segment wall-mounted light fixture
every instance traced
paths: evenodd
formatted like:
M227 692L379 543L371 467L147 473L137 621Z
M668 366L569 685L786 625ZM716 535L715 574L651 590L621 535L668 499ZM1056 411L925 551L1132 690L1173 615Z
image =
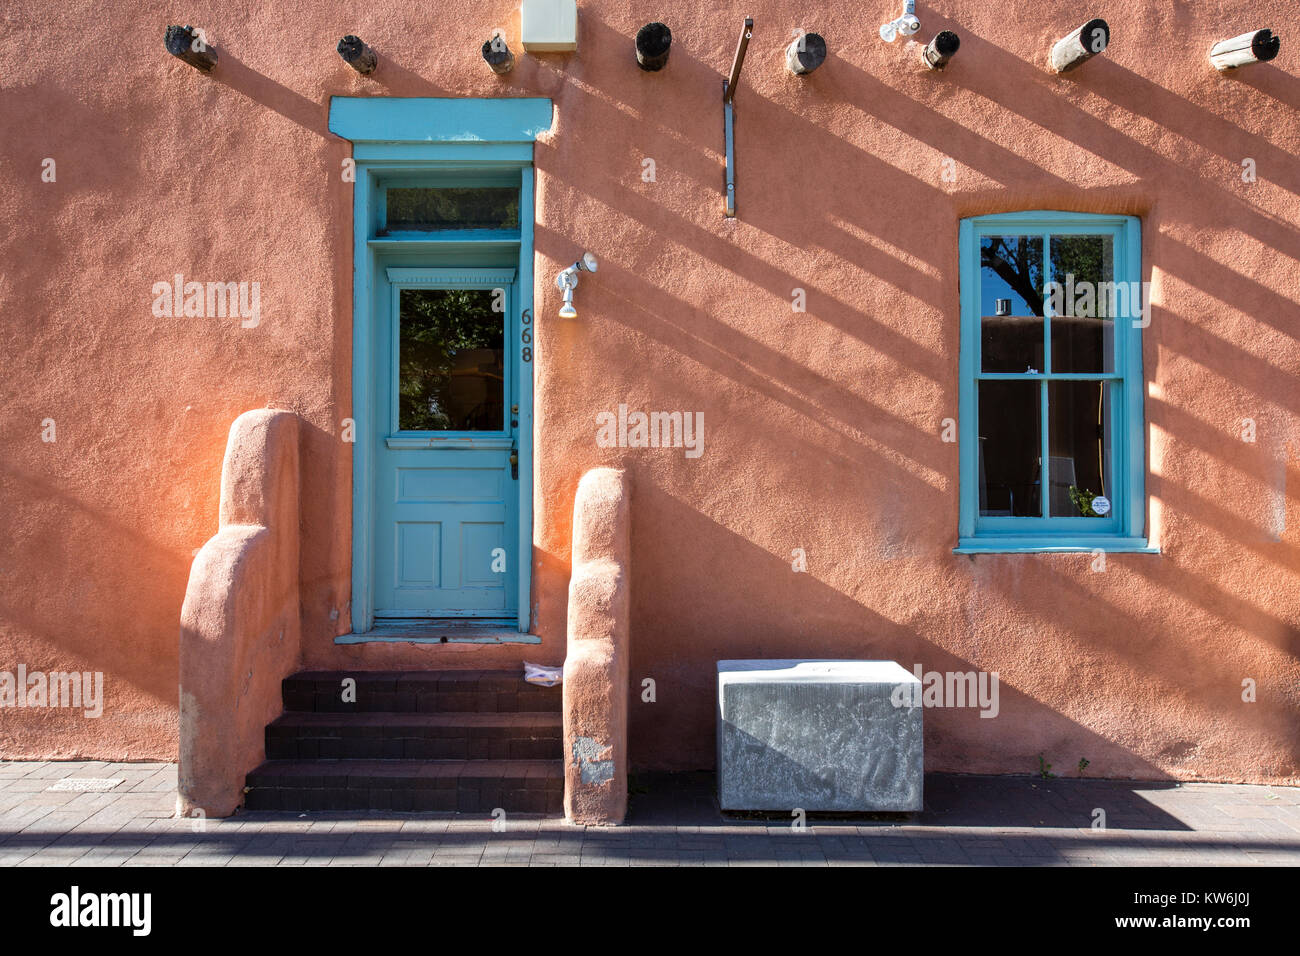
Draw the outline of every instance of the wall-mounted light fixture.
M899 36L908 37L916 33L920 28L920 23L915 14L916 5L915 0L906 0L904 12L900 17L888 23L882 25L879 32L882 39L891 43Z
M663 69L669 58L672 37L670 28L662 22L653 22L640 27L635 38L635 50L638 64L642 70L651 72Z
M949 31L940 31L922 51L921 58L928 68L932 70L943 70L949 61L959 48L960 40L956 33Z
M503 35L499 31L494 31L492 38L484 43L481 49L483 59L495 74L502 75L509 73L514 65L514 54L509 48Z
M1258 62L1266 62L1275 58L1280 50L1280 38L1267 29L1261 29L1216 43L1212 48L1209 55L1212 65L1217 69L1222 71Z
M368 75L373 73L377 66L377 54L356 35L346 35L338 42L337 51L344 61L361 75Z
M826 42L822 36L816 33L801 33L786 49L786 66L791 73L802 76L809 74L819 67L826 59L827 51Z
M582 258L557 274L556 284L563 294L563 303L558 313L559 317L566 318L576 318L578 314L573 304L573 294L578 284L578 272L583 271L595 273L598 267L597 259L591 252L585 252Z
M1110 29L1105 19L1093 18L1055 44L1050 55L1051 66L1057 74L1064 73L1074 69L1093 57L1103 52L1109 44Z
M171 25L166 28L165 37L165 47L169 53L204 73L211 73L218 60L216 51L208 46L201 30L197 31L189 25L183 26Z

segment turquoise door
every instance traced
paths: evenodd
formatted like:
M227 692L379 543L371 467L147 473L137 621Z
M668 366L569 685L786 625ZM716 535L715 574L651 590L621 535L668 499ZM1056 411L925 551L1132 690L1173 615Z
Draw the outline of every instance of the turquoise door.
M519 469L519 380L513 321L517 293L513 268L388 268L379 286L377 317L373 355L376 367L373 435L375 468L374 611L375 620L473 620L514 625L518 617Z

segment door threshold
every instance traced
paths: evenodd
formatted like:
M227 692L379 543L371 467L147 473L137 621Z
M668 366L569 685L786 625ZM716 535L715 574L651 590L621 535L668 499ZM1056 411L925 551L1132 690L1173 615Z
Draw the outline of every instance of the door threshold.
M338 636L333 640L337 644L394 643L433 644L466 643L485 644L541 644L540 636L520 632L506 625L494 623L474 623L404 622L388 624L378 624L369 631L362 633L351 633Z

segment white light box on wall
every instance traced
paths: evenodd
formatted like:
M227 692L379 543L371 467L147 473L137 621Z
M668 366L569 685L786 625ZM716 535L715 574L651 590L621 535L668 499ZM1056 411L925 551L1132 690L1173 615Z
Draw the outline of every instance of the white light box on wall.
M521 0L521 29L523 48L530 52L557 52L574 51L577 47L577 0Z

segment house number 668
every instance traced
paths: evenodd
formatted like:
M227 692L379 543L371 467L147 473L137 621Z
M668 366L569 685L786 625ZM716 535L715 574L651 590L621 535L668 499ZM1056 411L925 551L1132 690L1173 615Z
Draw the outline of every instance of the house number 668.
M530 326L531 320L531 310L526 309L522 311L521 320L522 324L521 339L523 345L521 356L523 362L531 362L532 356L532 351L531 344L532 338Z

